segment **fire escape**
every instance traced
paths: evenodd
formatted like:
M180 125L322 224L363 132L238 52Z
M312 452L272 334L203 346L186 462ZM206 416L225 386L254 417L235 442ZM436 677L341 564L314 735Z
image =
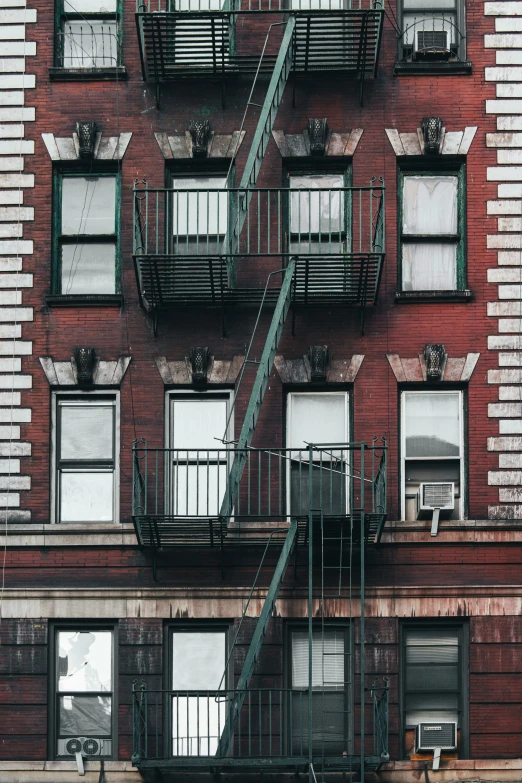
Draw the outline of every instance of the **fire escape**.
M219 191L136 188L134 195L134 260L142 305L156 317L161 310L182 307L272 306L274 311L237 443L206 451L149 448L144 440L135 442L133 453L133 519L140 548L152 554L154 570L158 553L190 547L235 551L244 546L260 553L259 568L241 619L238 624L220 685L215 691L148 690L136 682L133 691L133 763L142 771L254 772L263 770L308 773L310 783L323 781L328 772L351 774L356 781L387 760L387 681L368 681L364 669L364 570L366 549L379 541L386 516L386 442L311 444L304 449L252 446L255 429L282 331L291 308L365 306L376 303L384 255L384 185L371 182L366 188L262 189L255 186L288 78L335 71L363 79L375 73L382 22L382 7L312 10L270 5L265 9L243 8L234 0L215 11L207 0L187 0L187 11L139 7L136 15L144 77L159 84L180 79L213 76L225 80L258 71L259 58L236 21L243 12L256 22L267 13L275 14L280 35L279 50L261 60L271 76L240 186ZM306 568L308 589L307 682L272 688L252 688L252 680L287 569L293 561L294 575ZM273 565L274 571L239 677L234 674L237 646L259 578ZM266 259L278 286L249 287L249 259ZM331 622L330 602L343 607L342 616ZM218 215L210 220L210 193ZM314 222L312 210L327 216ZM373 737L364 736L370 725Z

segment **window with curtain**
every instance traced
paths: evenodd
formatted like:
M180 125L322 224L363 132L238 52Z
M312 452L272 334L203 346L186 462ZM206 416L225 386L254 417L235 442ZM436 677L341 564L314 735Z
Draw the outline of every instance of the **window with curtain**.
M57 294L72 295L115 294L117 289L118 224L117 203L118 182L115 174L88 175L84 174L66 174L62 172L57 175L56 194L60 205L56 231L54 289Z
M432 627L404 627L403 634L403 729L413 729L421 722L455 722L462 728L463 685L462 626L433 625Z
M340 755L351 752L352 710L352 659L349 641L349 628L324 629L324 633L314 629L312 639L312 752L322 755ZM290 711L292 718L290 737L290 755L307 755L309 746L308 735L309 659L309 637L307 628L291 630L291 678Z
M450 174L401 174L401 210L402 216L400 228L401 244L402 291L453 291L464 288L464 246L462 204L463 192L463 173Z
M171 720L172 732L172 755L177 756L214 756L226 721L226 706L225 697L226 683L224 679L226 660L226 630L181 631L173 630L171 638L172 666L171 670L172 706Z
M55 719L56 753L57 757L74 756L76 752L83 752L88 755L112 757L113 715L113 630L79 628L56 630L55 642L54 680L55 686Z
M222 443L227 429L227 419L229 412L230 396L214 394L184 396L173 394L170 398L170 458L171 462L170 481L170 501L171 513L176 516L204 516L214 517L218 515L226 486L230 458L229 445Z
M61 397L57 399L56 456L56 517L58 522L114 522L116 518L116 497L115 484L117 460L116 443L116 397L93 397L89 399L85 397L79 398Z
M290 489L289 512L299 516L308 514L309 504L310 460L308 444L337 444L338 448L332 449L327 448L312 452L312 502L314 508L321 508L326 515L345 514L348 507L348 496L347 465L350 453L342 445L348 442L348 392L294 392L287 396L287 408L286 448L291 450L288 465L288 480Z
M341 254L347 251L347 224L345 191L345 178L343 174L317 174L289 175L290 199L290 252L310 254Z
M462 518L463 474L464 463L463 424L463 393L457 390L451 391L403 391L402 396L402 457L404 482L403 519L417 519L417 497L421 483L454 482L455 500L455 510L451 516L455 518Z
M173 176L172 181L173 192L172 197L172 231L173 253L177 255L215 255L221 252L228 228L229 198L226 188L227 179L226 175L212 176L199 175L190 177Z
M107 69L119 67L120 63L119 31L121 11L119 0L57 0L59 7L55 65L65 69Z
M402 0L400 8L402 34L399 38L399 60L403 62L422 63L429 67L430 63L449 63L465 60L464 0Z

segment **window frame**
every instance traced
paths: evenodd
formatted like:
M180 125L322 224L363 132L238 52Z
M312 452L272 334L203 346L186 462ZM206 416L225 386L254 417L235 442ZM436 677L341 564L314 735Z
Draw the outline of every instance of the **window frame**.
M172 686L173 676L173 639L174 633L206 632L211 633L223 632L225 636L225 667L233 648L233 619L220 618L215 620L197 619L187 622L171 621L165 623L163 638L164 660L163 686L166 691L175 692ZM172 696L169 700L168 709L164 710L163 723L164 736L168 745L168 750L164 747L164 754L166 758L173 758L173 738L172 729L173 725L172 714ZM231 659L229 669L225 681L222 686L225 691L234 688L233 665L233 659ZM202 759L208 756L201 756Z
M108 760L114 760L118 758L118 708L119 704L118 639L118 622L111 620L102 620L96 621L84 620L51 621L49 628L49 644L48 648L49 660L48 695L48 758L52 760L73 760L71 756L59 756L57 744L59 734L58 727L59 713L58 700L60 692L58 688L58 632L77 631L83 632L94 631L110 631L112 635L112 689L110 693L111 697L111 754L95 757Z
M120 298L121 294L121 172L120 167L108 166L101 166L97 163L88 166L56 167L53 173L53 201L52 274L51 287L53 297L92 301L96 302L106 299ZM86 234L66 235L62 234L63 179L76 177L85 179L91 177L111 177L115 179L115 234ZM115 245L115 277L114 292L108 293L62 293L62 265L61 250L64 244L72 245L76 243Z
M400 165L397 170L397 246L398 274L397 289L400 294L413 297L419 297L428 296L432 299L438 297L443 298L448 295L463 294L467 288L467 235L466 228L467 224L466 207L466 162L448 163L444 162L427 169L426 162L422 161L417 165ZM422 235L404 234L403 230L404 202L404 179L409 176L428 177L457 176L457 235L428 234ZM445 244L456 244L456 289L425 289L405 290L403 282L403 244L414 243L426 244L440 242L441 238L446 240Z
M346 434L346 438L345 443L350 443L351 435L353 431L353 395L352 390L347 388L333 389L330 387L318 386L316 389L313 385L305 388L289 388L286 392L284 402L283 429L284 431L284 443L286 450L291 448L289 444L290 424L292 413L292 397L298 395L345 395ZM289 457L286 461L285 479L286 493L286 507L288 516L292 516L292 480L291 473L292 461ZM350 499L349 494L351 468L349 461L346 464L346 511L349 512Z
M426 8L404 8L404 0L400 0L397 5L397 19L398 27L402 34L397 36L396 67L401 65L404 70L432 73L446 72L451 73L464 68L466 73L471 73L471 64L466 61L467 40L466 25L466 0L455 0L454 9ZM404 17L411 14L418 14L438 16L443 16L445 11L449 15L454 16L457 41L456 46L456 59L444 60L437 60L422 62L412 60L411 62L406 61L404 51L405 47L402 40L404 32Z
M458 497L460 501L460 519L467 518L467 413L467 396L464 388L451 385L442 387L424 384L421 388L419 385L405 386L399 390L399 435L400 492L399 505L402 520L406 520L406 465L407 461L405 443L406 430L405 425L406 401L406 394L410 393L423 394L459 394L460 428L460 440L459 473L460 491ZM446 458L417 458L411 458L412 461L436 461L453 460L457 462L457 458L450 457Z
M220 386L216 384L216 388L202 390L192 387L169 389L165 391L165 417L164 446L166 450L177 450L173 443L173 422L171 401L177 398L181 400L217 398L226 399L227 419L230 415L226 436L229 445L216 445L216 450L228 448L232 450L234 446L230 445L234 437L234 416L235 390L228 387ZM170 489L170 481L165 481L165 508L171 508ZM165 464L165 476L170 474L170 467ZM231 462L227 467L227 481L230 468ZM216 465L225 464L217 460ZM165 451L167 461L169 452ZM192 464L188 459L185 464Z
M337 159L333 158L329 161L323 158L319 159L310 157L306 159L296 158L294 162L290 159L286 161L283 170L283 227L285 239L285 251L288 256L300 255L298 252L294 253L291 249L291 199L289 191L291 191L291 178L301 176L333 176L338 175L343 177L343 188L351 188L353 183L353 173L352 158L341 162ZM346 190L343 204L344 220L344 229L339 232L340 236L345 235L345 242L346 246L343 252L337 255L342 255L351 253L353 236L352 225L353 206L351 190ZM308 252L301 255L321 255L321 252L313 253Z
M123 0L116 0L116 12L80 13L65 12L65 0L55 0L54 43L54 69L65 72L89 75L106 72L112 72L117 73L122 67L123 43ZM116 45L117 61L113 65L93 66L64 66L64 27L67 22L76 20L95 21L116 21Z
M406 620L399 623L399 737L400 757L407 760L405 745L405 734L407 730L405 722L406 668L406 635L408 631L433 630L438 630L458 631L459 637L459 706L458 710L462 721L458 728L460 732L460 747L458 755L459 760L469 758L469 623L461 619L445 618L425 618L416 621Z
M348 755L353 755L355 744L355 710L356 706L354 685L356 673L355 664L355 623L353 619L347 618L344 622L337 619L331 619L323 623L318 620L313 620L313 633L330 630L342 629L344 638L344 682L345 688L343 689L346 715L345 729L348 746ZM284 638L284 677L287 691L303 691L308 693L308 689L294 689L292 682L292 673L293 653L292 636L295 631L304 631L309 634L309 625L305 622L297 620L291 620L285 623ZM292 748L292 738L290 732L291 723L289 719L290 711L289 699L285 705L285 740L287 747L287 754ZM348 716L351 705L352 724L348 726ZM347 649L350 654L351 669L347 661ZM350 690L350 675L352 686Z
M51 523L63 525L80 525L88 528L93 525L112 525L120 523L120 425L120 390L101 390L83 391L78 389L70 392L52 391L51 410L51 490L50 494L51 504ZM112 399L114 412L113 417L114 427L113 438L114 456L113 479L113 518L112 522L104 521L62 522L60 518L60 471L59 448L60 441L59 402L63 399L67 399L80 401L95 398Z
M194 179L198 177L217 178L226 178L229 171L230 163L230 158L216 158L203 161L189 159L176 161L176 165L167 165L165 171L165 186L167 190L174 191L174 179ZM165 220L165 249L168 254L176 256L190 256L190 254L176 253L174 249L173 214L173 200L172 193L167 193ZM227 228L225 239L230 236L235 214L236 198L233 192L229 194L227 205ZM231 167L227 191L235 188L235 165ZM224 255L216 252L209 252L208 254L200 253L199 255L207 255L211 257ZM194 235L187 234L186 236L198 237L203 235L194 234ZM216 189L217 194L220 189ZM198 257L198 253L193 256Z

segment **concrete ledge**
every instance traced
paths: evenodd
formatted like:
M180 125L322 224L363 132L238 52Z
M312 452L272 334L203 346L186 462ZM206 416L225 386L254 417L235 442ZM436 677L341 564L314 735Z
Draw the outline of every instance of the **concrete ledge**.
M52 546L137 546L137 542L133 523L93 524L78 525L77 524L8 524L7 529L7 545L11 547L33 546L37 547ZM0 545L4 547L5 541L4 528L0 537Z

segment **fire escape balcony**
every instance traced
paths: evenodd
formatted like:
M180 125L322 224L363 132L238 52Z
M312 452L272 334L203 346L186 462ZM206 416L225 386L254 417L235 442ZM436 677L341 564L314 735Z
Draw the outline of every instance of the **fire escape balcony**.
M337 542L344 529L347 541L360 545L362 535L367 543L379 541L386 517L386 443L350 443L308 448L303 451L283 448L251 448L242 450L227 448L205 451L149 448L145 441L136 441L133 448L133 519L139 546L153 553L173 547L216 547L265 544L271 533L284 534L291 518L298 521L298 544L307 545L309 527L320 532L324 545L330 540ZM225 497L230 485L230 472L234 460L245 461L232 513L225 517L222 510L227 506Z
M228 306L261 303L267 274L287 265L289 259L296 259L290 301L297 306L369 305L377 302L385 251L385 194L383 181L360 187L298 189L294 188L197 190L138 188L134 190L134 261L141 304L149 313L187 306ZM278 288L271 288L267 294L274 304L278 294Z
M285 21L291 15L296 17L292 70L296 76L339 73L363 78L375 76L381 39L384 12L381 0L322 0L318 3L302 0L182 0L176 4L173 0L137 0L136 23L144 80L158 84L199 77L223 79L256 73L262 54L261 71L269 75L274 66L282 34L282 28L275 28L268 48L263 52L266 30L271 23ZM244 25L245 16L250 20Z
M308 772L311 755L314 768L323 772L356 773L360 771L360 757L354 753L360 739L354 729L351 711L341 704L348 694L325 687L313 689L311 702L308 689L286 689L280 688L248 689L235 723L235 728L227 755L220 755L219 747L228 712L238 695L237 690L199 691L147 690L144 683L135 682L132 695L133 743L132 763L145 773L149 770L244 772L255 771ZM358 704L355 711L365 720L368 749L364 759L366 771L376 770L387 758L388 738L388 684L386 678L368 683L363 711ZM311 704L317 709L323 699L331 706L323 725L313 721L311 754L308 741L308 714Z

